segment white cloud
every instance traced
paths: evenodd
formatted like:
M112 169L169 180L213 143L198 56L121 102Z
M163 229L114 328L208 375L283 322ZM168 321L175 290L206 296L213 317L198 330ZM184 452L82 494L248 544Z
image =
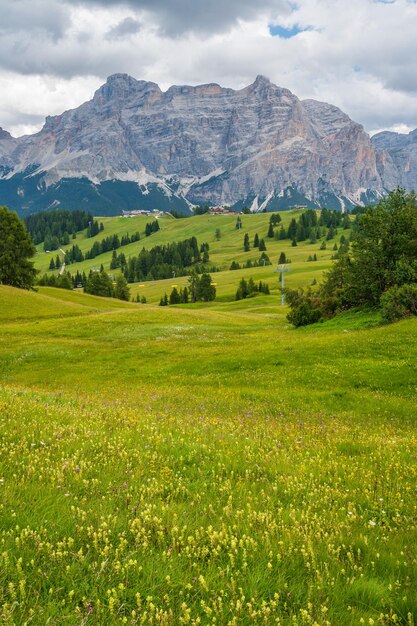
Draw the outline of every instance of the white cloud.
M417 21L417 4L410 0L395 0L391 3L368 0L299 0L292 11L285 0L268 0L256 5L252 1L221 3L228 8L221 22L221 12L209 15L200 1L183 0L178 4L162 0L152 3L148 0L76 0L67 0L67 4L53 0L21 0L11 3L7 0L0 0L0 78L2 89L0 108L0 125L18 134L40 128L44 117L76 106L92 96L95 89L113 72L126 72L139 79L152 80L167 88L172 84L217 82L225 86L239 88L253 81L257 74L264 74L277 84L290 89L301 98L314 98L334 103L371 131L386 128L417 128L417 39L414 32ZM269 29L271 22L286 28L308 29L289 39L271 36ZM188 6L193 15L185 15ZM30 6L37 8L30 14Z

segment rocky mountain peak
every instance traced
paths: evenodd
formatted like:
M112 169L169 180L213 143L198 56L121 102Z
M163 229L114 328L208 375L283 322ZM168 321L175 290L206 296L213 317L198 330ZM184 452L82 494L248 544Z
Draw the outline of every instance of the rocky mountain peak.
M260 86L271 85L271 81L265 76L260 74L258 75L257 75L255 80L253 84L255 86Z
M137 93L149 91L155 91L160 92L159 86L155 83L136 79L127 74L117 73L108 77L105 84L100 87L94 94L93 102L100 104L114 100L122 102L127 98L133 96Z
M12 140L13 138L11 134L7 131L0 127L0 140Z

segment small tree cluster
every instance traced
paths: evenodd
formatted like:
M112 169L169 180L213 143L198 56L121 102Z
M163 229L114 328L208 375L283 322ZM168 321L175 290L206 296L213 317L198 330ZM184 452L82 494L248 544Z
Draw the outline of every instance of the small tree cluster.
M200 276L195 272L193 272L188 279L188 287L179 290L175 287L173 288L169 297L169 299L166 293L161 299L159 305L162 306L166 306L169 304L176 304L201 301L208 302L214 300L216 296L216 289L212 281L210 274L204 273Z
M81 250L77 244L73 244L71 248L68 249L65 253L65 260L64 258L66 265L67 265L78 262L82 262L85 258L84 255ZM56 268L58 268L58 265L56 265Z
M105 229L103 223L98 223L97 220L90 220L89 225L87 231L87 238L91 238L95 236Z
M254 295L257 293L263 293L268 295L270 294L269 285L260 281L257 285L254 281L252 277L247 280L243 277L240 282L235 296L235 300L241 300Z
M281 218L279 214L274 214L273 212L270 217L268 230L267 235L268 238L274 238L275 236L274 227L278 225L281 221Z
M90 272L89 276L84 287L84 292L89 294L107 297L112 297L128 301L130 296L130 291L126 280L122 274L118 274L114 285L110 276L104 271L98 272Z
M163 306L181 304L187 304L189 301L189 293L187 287L179 290L174 286L168 299L167 293L160 299L159 306Z
M314 209L309 209L303 212L298 219L292 218L287 229L281 226L280 230L274 232L275 239L280 240L288 239L292 241L294 246L299 242L310 240L310 243L316 243L322 236L332 240L337 233L338 226L344 229L351 228L353 225L348 214L343 214L339 211L331 211L325 208L321 210L319 217ZM267 235L270 236L270 230Z
M45 274L37 279L37 285L42 286L47 286L61 288L65 289L72 290L74 286L71 276L67 271L62 274L57 276L53 274L51 275Z
M160 230L159 221L157 220L152 221L154 222L150 222L146 224L145 229L145 236L147 237Z
M92 259L101 254L111 251L138 241L140 240L140 232L136 232L131 235L130 236L127 232L120 240L117 234L104 238L100 242L96 241L90 250L86 252L85 259Z

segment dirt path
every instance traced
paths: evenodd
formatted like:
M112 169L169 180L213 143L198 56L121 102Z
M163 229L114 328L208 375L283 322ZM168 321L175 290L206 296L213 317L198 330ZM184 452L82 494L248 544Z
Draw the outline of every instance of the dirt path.
M63 261L61 267L59 271L59 275L62 275L65 270L65 251L63 249L59 248L63 255Z

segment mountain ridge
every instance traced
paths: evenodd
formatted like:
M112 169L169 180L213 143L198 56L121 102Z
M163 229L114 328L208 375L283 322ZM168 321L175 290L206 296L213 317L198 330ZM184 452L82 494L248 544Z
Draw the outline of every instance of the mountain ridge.
M414 186L417 170L412 156L409 171L402 171L410 159L396 158L391 145L382 145L382 139L372 140L362 127L336 106L310 99L301 100L289 90L275 85L266 76L258 75L252 84L238 90L222 87L216 83L193 86L175 84L163 92L155 82L137 80L127 74L113 74L94 94L92 99L59 115L47 117L43 128L36 134L15 139L6 131L0 129L0 199L22 214L56 206L88 209L95 213L116 214L124 209L157 208L187 212L195 204L227 204L239 209L246 205L253 210L275 210L301 204L314 207L345 208L377 199L401 182Z

